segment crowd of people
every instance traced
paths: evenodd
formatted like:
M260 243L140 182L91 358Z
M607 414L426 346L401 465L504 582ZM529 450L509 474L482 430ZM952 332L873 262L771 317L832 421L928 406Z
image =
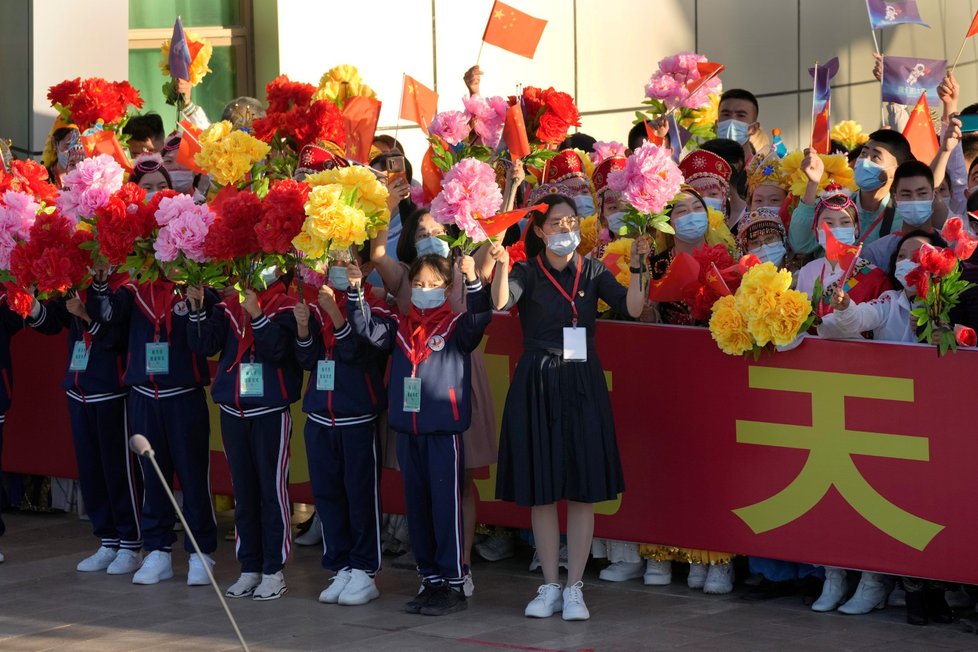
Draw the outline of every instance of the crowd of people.
M638 154L670 145L664 117L621 129L626 143L599 142L583 133L568 134L539 171L503 165L504 208L536 206L498 238L466 253L449 245L460 234L421 203L409 161L404 175L390 174L389 159L403 157L403 146L388 134L375 137L369 165L386 189L390 223L360 247L334 256L319 277L281 264L261 270L262 284L223 290L165 278L145 281L93 259L89 286L45 300L32 300L25 319L14 312L10 299L0 307L0 369L11 378L10 338L25 325L47 335L68 334L65 380L82 495L99 547L77 570L130 576L134 584L151 585L172 578L175 513L151 470L138 481L126 443L131 432L145 434L167 479L179 478L186 518L203 554L186 542L189 586L206 584L219 538L209 482L209 422L206 386L220 412L221 433L234 487L235 551L241 574L225 591L228 598L278 599L288 591L283 572L293 540L287 482L292 403L299 402L307 417L304 434L317 519L308 539L323 541L322 566L333 574L319 602L358 606L376 599L384 546L380 478L384 465L403 473L408 538L421 584L404 608L411 613L442 615L465 609L475 589L470 568L474 547L489 561L512 556L514 533L497 528L480 535L472 471L498 463L496 498L530 508L535 566L545 581L524 609L526 617L588 620L583 588L589 558L607 559L600 580L667 586L682 563L689 588L716 595L733 591L736 568L745 568L748 600L803 593L814 611L865 614L889 604L904 604L911 623L951 622L944 584L864 572L850 597L846 570L768 559L737 560L731 552L685 549L665 543L594 540L594 504L620 495L626 485L606 381L595 347L595 325L601 318L705 327L710 315L688 301L653 301L646 280L666 278L677 255L718 247L734 260L748 254L792 273L795 287L811 296L823 287L820 323L811 336L917 342L916 285L907 278L919 264L914 253L924 245L945 246L940 233L949 217L961 217L964 231L978 233L978 136L960 133L957 81L949 73L941 84L940 148L933 161L918 161L895 123L875 131L853 148L834 140L829 155L810 148L787 155L767 140L754 94L733 88L719 96L712 137L680 145L682 185L664 211L667 230L628 231L629 197L611 180ZM177 162L182 132L167 133L158 114L133 116L124 127L133 164L128 180L146 192L143 203L183 194L202 204L213 196L212 179ZM495 310L519 313L524 348L506 397L497 443L496 415L479 344ZM46 166L56 186L86 157L75 127L60 125L52 131ZM329 169L357 165L318 141L301 148L296 181ZM266 108L255 98L237 98L223 112L230 129L248 131ZM825 256L827 232L844 245L862 245L861 257L850 270ZM968 291L953 315L955 323L978 328L978 297ZM182 116L202 128L210 124L200 108L187 101ZM628 257L627 275L605 264L610 250ZM0 383L0 413L11 405L10 382ZM481 71L476 66L464 78L475 97ZM566 502L567 532L561 533L557 507ZM963 277L978 278L978 268L965 261Z

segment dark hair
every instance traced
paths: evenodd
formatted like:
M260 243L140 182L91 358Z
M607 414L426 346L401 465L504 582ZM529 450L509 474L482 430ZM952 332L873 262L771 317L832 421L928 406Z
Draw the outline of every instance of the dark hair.
M412 281L420 272L424 268L429 268L434 270L444 281L446 285L451 285L453 278L453 270L450 260L436 254L427 254L417 258L410 264L408 275L409 280Z
M401 229L396 248L397 260L410 265L417 259L416 236L420 220L431 211L427 208L418 208L401 219ZM458 228L454 225L445 225L446 234L453 237L458 234Z
M837 140L833 139L830 142L830 154L843 154L848 156L849 151L847 147L841 142Z
M404 147L398 140L388 134L379 134L374 136L373 143L381 142L391 150L396 150L400 152L404 152Z
M630 151L633 151L641 147L644 142L648 140L645 123L644 121L636 124L631 127L628 133L627 140L627 146Z
M978 103L973 103L962 109L958 114L961 115L978 114Z
M865 147L865 144L860 144L849 151L848 156L848 162L851 167L859 157L861 153Z
M123 128L123 133L129 136L132 140L143 141L148 139L156 142L162 142L165 137L164 123L160 115L154 112L150 112L145 114L131 117Z
M533 211L528 214L528 219L524 238L525 242L525 252L528 259L540 254L545 250L546 244L535 232L534 227L541 227L553 209L560 204L570 207L577 215L577 208L574 200L562 194L549 194L539 200L539 203L545 203L548 207L546 211Z
M892 187L894 190L900 181L904 179L916 177L923 177L927 179L930 186L934 188L934 175L929 165L917 160L911 160L903 163L898 166L895 172Z
M72 131L76 131L76 129L72 127L61 127L54 131L52 135L52 144L55 149L57 149L57 147Z
M961 143L962 153L966 162L969 166L978 156L978 132L967 132L962 135Z
M129 180L133 183L138 184L141 179L148 174L159 172L162 174L167 184L168 188L173 189L173 185L171 177L168 171L164 166L162 162L162 158L157 154L138 156L133 163L133 170Z
M597 141L594 137L584 133L579 132L571 135L564 139L559 145L558 150L571 149L576 149L581 150L587 153L592 153L594 146Z
M909 143L905 137L900 132L890 129L880 129L869 134L869 142L874 142L893 155L896 159L898 165L910 160L915 160Z
M745 100L751 103L755 109L755 121L759 115L759 105L757 99L753 93L744 89L734 88L726 91L721 95L718 106L727 100Z
M905 242L912 238L920 238L926 240L930 245L941 248L947 245L936 230L930 233L920 230L915 230L903 235L900 239L889 261L889 277L894 288L900 290L904 288L901 282L895 276L895 270L896 262L900 250Z
M744 152L743 146L731 139L716 138L705 141L701 144L700 149L706 150L719 156L725 161L735 170L744 168L746 162Z

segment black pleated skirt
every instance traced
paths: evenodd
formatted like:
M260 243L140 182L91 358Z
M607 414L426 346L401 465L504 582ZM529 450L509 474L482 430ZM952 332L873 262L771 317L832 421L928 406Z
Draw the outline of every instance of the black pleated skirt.
M559 354L545 350L526 350L519 362L507 396L502 422L498 459L496 498L527 506L545 505L564 500L592 503L614 499L625 488L605 375L595 352L589 349L587 362L564 362Z

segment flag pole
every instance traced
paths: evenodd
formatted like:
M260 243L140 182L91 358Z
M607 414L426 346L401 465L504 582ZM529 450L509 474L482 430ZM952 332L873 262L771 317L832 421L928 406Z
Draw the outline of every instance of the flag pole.
M481 58L481 56L485 42L483 39L480 43L480 45L477 56L475 66L479 66Z
M399 126L402 113L403 109L403 105L404 91L406 80L406 73L402 72L402 92L400 97L399 104L398 112L396 117L395 126L395 131L394 138L395 142L399 142L398 139Z
M950 71L953 75L953 73L966 45L968 37L964 38L958 52L950 69Z
M817 98L818 80L817 76L818 74L818 63L816 59L814 70L814 74L813 97L811 115L811 121L810 140L809 149L813 148L814 138L815 116L816 116L815 107Z

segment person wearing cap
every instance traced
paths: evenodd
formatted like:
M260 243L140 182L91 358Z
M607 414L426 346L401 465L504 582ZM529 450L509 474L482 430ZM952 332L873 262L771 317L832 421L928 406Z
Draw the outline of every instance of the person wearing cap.
M750 212L742 218L737 236L737 243L738 249L742 255L753 254L763 263L770 262L779 268L783 268L787 255L787 236L784 226L777 208L761 207Z

